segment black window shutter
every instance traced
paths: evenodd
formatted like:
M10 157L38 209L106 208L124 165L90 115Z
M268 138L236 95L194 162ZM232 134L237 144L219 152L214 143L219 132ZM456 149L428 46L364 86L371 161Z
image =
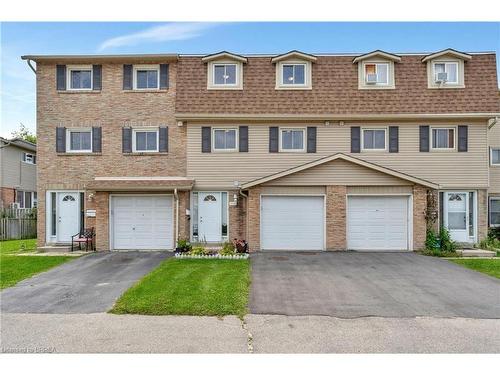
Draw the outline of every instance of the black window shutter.
M67 152L66 151L66 128L64 127L57 127L56 130L56 152L61 153Z
M211 127L203 127L201 128L202 142L202 152L205 153L210 153L211 151Z
M389 129L389 152L392 153L398 153L399 151L399 127L397 126L390 126Z
M316 149L317 129L316 127L307 127L307 153L316 153Z
M56 68L56 81L57 90L66 90L66 65L57 65Z
M93 77L93 90L101 90L102 86L102 65L93 65L92 71Z
M351 153L360 153L361 151L361 131L360 127L351 127Z
M239 126L239 152L248 152L248 126Z
M279 128L277 127L269 127L269 152L271 153L275 153L279 151Z
M159 152L168 152L168 127L160 127L159 130Z
M123 127L125 128L122 128L122 152L125 153L131 153L132 151L132 128L127 127Z
M132 65L128 64L124 64L126 65L123 65L123 89L126 90L132 90Z
M95 152L100 153L102 150L102 128L100 127L93 127L92 130L92 152Z
M167 64L160 64L160 89L167 89L169 86L169 65Z
M468 150L468 126L464 125L466 126L458 126L458 152L467 152Z
M429 134L429 126L424 125L419 127L420 141L420 152L429 152L430 145Z

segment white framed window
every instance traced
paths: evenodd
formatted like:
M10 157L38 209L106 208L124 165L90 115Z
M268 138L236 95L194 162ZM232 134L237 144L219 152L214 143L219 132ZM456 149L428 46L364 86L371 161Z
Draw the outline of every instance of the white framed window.
M133 152L159 152L159 129L155 128L156 129L133 129L132 144L132 148Z
M92 130L85 128L83 129L66 129L66 152L92 152Z
M16 193L16 203L18 203L20 208L33 208L37 207L37 192L36 192L17 190Z
M451 150L455 149L455 143L456 145L455 136L455 128L431 128L431 148L435 150Z
M215 151L236 151L238 146L238 134L237 129L233 128L229 129L223 129L225 128L219 129L213 129L212 140L213 140L212 149Z
M208 63L208 80L207 89L242 89L242 63L234 61L213 61Z
M361 144L362 150L367 151L371 151L375 150L378 151L387 149L387 142L386 137L387 129L383 128L376 129L362 129L362 137Z
M93 72L92 65L68 65L67 68L67 90L81 91L84 90L93 90Z
M458 72L459 68L459 62L433 62L433 72L434 82L438 84L457 85L459 82Z
M29 153L23 152L22 157L22 161L28 164L36 164L36 155Z
M364 63L364 76L365 84L370 85L389 85L389 63Z
M133 65L133 90L159 90L159 76L160 68L158 64L153 64L149 65Z
M500 148L491 148L490 151L490 164L493 166L500 166Z
M500 197L490 197L489 211L490 225L491 226L496 227L500 227Z
M284 61L277 64L277 71L276 88L285 89L311 89L311 63L303 61Z
M279 146L280 152L305 152L305 128L280 128Z

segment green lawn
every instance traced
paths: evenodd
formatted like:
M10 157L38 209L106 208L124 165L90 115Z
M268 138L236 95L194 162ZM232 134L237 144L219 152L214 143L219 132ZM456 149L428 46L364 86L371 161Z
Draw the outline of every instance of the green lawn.
M18 254L34 252L36 249L36 239L31 239L27 240L13 240L0 242L0 290L14 285L22 280L61 264L75 257L61 256L18 256Z
M250 266L248 260L222 260L180 259L170 258L161 263L158 267L123 294L110 312L120 314L124 313L150 315L206 315L215 316L234 315L243 316L247 310L248 296L250 281Z
M500 278L500 259L453 259L449 260L458 264L476 271L481 272L494 277Z

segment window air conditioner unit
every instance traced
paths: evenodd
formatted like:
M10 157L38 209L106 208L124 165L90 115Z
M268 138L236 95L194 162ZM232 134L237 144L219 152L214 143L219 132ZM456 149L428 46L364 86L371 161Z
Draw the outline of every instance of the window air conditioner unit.
M371 73L366 75L366 83L369 84L376 84L377 82L377 74Z
M11 203L10 207L12 208L10 209L20 209L20 204L18 202L15 202Z
M443 83L447 81L447 78L448 76L446 72L440 72L436 74L436 83Z

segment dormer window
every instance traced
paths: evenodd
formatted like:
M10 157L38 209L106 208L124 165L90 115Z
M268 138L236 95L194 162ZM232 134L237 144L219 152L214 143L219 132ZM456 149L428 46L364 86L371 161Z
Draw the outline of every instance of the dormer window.
M367 63L364 65L365 71L365 83L368 85L389 85L389 63Z
M357 57L353 59L353 63L358 64L358 89L395 89L395 63L400 62L402 57L378 50Z
M245 57L227 52L222 52L206 56L202 58L202 61L207 63L207 89L212 90L239 90L243 89L243 64L247 62L247 58Z
M425 56L422 60L422 62L427 64L428 84L428 88L434 89L447 88L464 88L465 86L464 74L465 66L465 62L471 59L471 55L450 49L448 49Z
M312 63L318 59L314 56L296 51L291 51L291 52L271 58L271 62L276 64L276 89L312 89Z

